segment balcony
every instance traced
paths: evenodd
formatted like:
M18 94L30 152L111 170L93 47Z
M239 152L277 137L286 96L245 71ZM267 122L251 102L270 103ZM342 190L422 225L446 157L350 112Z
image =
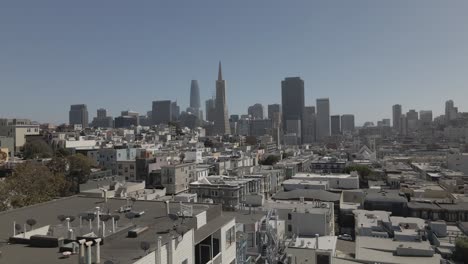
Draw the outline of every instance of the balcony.
M205 264L222 264L222 253L217 254L211 261L210 261Z

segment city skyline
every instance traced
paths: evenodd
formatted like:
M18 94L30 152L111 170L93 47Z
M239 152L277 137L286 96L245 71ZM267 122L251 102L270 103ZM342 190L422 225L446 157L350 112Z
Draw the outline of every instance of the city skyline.
M208 1L202 4L186 3L185 8L169 3L159 5L152 3L129 4L119 1L95 3L91 6L45 1L39 6L31 5L27 8L16 3L0 3L0 29L9 41L0 44L1 68L0 85L8 92L0 107L0 117L30 118L41 122L64 123L68 119L66 111L71 104L87 104L89 113L95 113L98 108L107 108L110 115L117 116L122 110L131 109L143 114L150 110L152 101L166 100L177 101L184 110L189 104L190 80L198 80L202 103L213 96L215 89L212 82L215 75L217 61L222 60L229 87L226 96L230 114L245 114L249 106L259 103L265 106L281 102L281 79L292 76L298 76L305 81L305 105L313 107L317 98L330 98L330 114L355 114L357 124L393 117L390 108L395 104L401 104L405 113L408 109L425 110L432 109L435 117L444 113L446 100L467 97L466 63L468 38L463 33L468 20L463 12L468 4L464 2L452 2L451 7L435 1L423 1L382 3L359 1L344 4L270 1L267 7L262 3L249 3L251 8L241 8L246 2L223 4ZM459 99L459 111L467 110ZM256 16L260 8L264 16ZM17 108L17 102L22 102L23 107ZM283 15L294 12L294 17ZM37 108L37 99L43 104Z

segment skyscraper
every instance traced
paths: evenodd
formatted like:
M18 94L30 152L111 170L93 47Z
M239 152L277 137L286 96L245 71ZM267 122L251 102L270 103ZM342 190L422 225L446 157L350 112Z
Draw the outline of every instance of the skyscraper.
M400 104L396 104L392 106L393 122L393 129L398 133L402 132L401 131L401 121L402 111L402 107Z
M423 124L430 124L433 120L433 115L432 110L422 110L419 112L420 120Z
M340 115L333 115L330 117L331 123L331 135L340 135L341 133L341 120Z
M201 105L200 104L200 92L198 82L197 80L193 80L191 81L190 98L190 107L196 109L200 109Z
M317 109L317 140L320 141L329 136L330 136L330 106L329 99L327 98L320 98L322 99L317 99L316 103Z
M287 121L297 121L302 122L305 103L304 94L304 81L299 77L288 77L283 80L281 84L282 90L282 104L283 130L287 132Z
M97 110L97 118L102 118L107 117L107 110L102 108L98 109Z
M82 125L82 129L88 127L88 112L86 104L78 104L76 105L71 105L69 113L69 124L72 125Z
M189 112L196 116L199 120L203 120L203 112L201 109L200 98L200 94L198 82L197 80L192 80L191 82L190 95L190 105L187 109L187 112Z
M154 125L165 124L169 123L172 119L172 104L170 100L164 100L162 101L153 101L152 104L152 115L153 123Z
M223 81L222 75L221 62L219 62L218 76L218 80L216 80L216 96L215 105L216 113L215 111L214 130L215 134L222 135L226 134L230 134L230 126L229 122L226 95L226 83L224 79Z
M206 113L206 120L210 122L214 122L215 118L215 99L209 99L205 101Z
M445 104L445 116L446 122L448 122L457 118L458 112L458 108L454 106L454 104L453 100L447 100Z
M254 119L263 119L263 105L258 103L251 106L248 109L248 114Z
M303 135L302 142L305 144L310 144L316 141L316 118L315 107L313 106L306 106L305 108L304 106L303 123Z
M179 119L180 113L180 108L177 104L177 102L171 102L171 109L172 119L173 121L177 121Z
M92 126L95 127L108 128L113 127L113 119L111 116L107 116L107 110L102 108L98 109L97 110L97 117L94 118L92 122Z
M355 128L355 124L354 115L348 114L346 114L341 116L341 129L343 133L350 133L354 132Z
M281 105L279 104L271 104L269 105L268 106L268 117L269 119L273 119L275 117L275 113L280 113L281 111Z
M414 109L412 109L408 111L406 115L407 128L407 132L414 132L417 128L418 127L419 115Z

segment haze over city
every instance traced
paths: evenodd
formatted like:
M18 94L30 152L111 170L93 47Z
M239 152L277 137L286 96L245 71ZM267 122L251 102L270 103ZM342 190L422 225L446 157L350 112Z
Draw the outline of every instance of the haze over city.
M87 103L90 114L100 107L107 108L115 117L123 110L129 109L144 113L151 109L151 102L157 100L176 100L183 110L189 105L190 80L195 79L199 82L202 103L214 94L218 60L223 62L223 76L227 84L227 103L230 114L245 114L249 105L281 103L281 82L285 77L298 76L305 80L305 105L314 105L317 98L330 97L331 114L355 114L357 124L392 117L391 106L400 103L404 109L433 110L435 116L443 114L445 101L451 99L462 101L468 97L468 35L466 30L468 3L464 1L321 1L233 1L227 4L216 1L173 1L169 3L153 1L46 1L1 1L0 6L0 85L2 93L0 107L0 117L25 117L42 122L63 123L68 122L68 112L70 104ZM460 104L460 111L467 110Z

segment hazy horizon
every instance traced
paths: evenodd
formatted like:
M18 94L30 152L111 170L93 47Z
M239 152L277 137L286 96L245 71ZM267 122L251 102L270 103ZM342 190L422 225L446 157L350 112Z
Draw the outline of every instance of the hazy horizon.
M1 90L0 117L28 118L42 122L67 123L70 104L87 104L91 121L98 108L106 108L113 117L120 115L120 111L130 109L146 114L154 100L176 100L183 111L189 105L190 83L193 78L199 81L201 104L214 94L218 63L221 59L223 66L223 76L227 83L227 95L229 114L245 114L249 105L260 103L266 105L281 102L281 82L285 77L300 76L305 82L306 105L314 105L317 98L330 97L331 114L355 114L357 124L392 117L391 108L393 104L402 104L404 114L410 109L433 110L435 117L443 113L445 101L452 98L461 111L468 111L464 104L468 94L468 15L468 2L464 1L330 1L237 1L228 3L217 1L173 1L169 2L143 1L61 1L57 0L31 1L16 0L0 2L0 84Z

